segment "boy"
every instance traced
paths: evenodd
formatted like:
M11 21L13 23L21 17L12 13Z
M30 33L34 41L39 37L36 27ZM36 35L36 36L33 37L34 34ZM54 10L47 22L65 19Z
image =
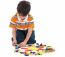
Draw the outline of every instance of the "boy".
M34 24L33 17L29 14L31 7L30 2L26 1L20 1L17 7L17 12L12 18L10 24L11 29L12 27L12 31L13 39L12 37L13 42L12 40L12 44L14 47L17 43L18 45L19 43L20 47L26 46L26 44L32 44L36 43L34 29Z

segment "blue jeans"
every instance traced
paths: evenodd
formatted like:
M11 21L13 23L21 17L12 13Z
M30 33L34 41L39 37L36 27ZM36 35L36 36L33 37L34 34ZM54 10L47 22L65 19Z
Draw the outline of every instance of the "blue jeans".
M16 30L16 39L18 44L24 41L26 37L28 30ZM36 43L35 36L35 31L32 31L32 33L27 43L28 44L32 44Z

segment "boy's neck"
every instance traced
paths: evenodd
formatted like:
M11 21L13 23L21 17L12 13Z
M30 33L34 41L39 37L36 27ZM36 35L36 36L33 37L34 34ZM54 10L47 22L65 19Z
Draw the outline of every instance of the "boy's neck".
M28 18L28 14L27 16L19 16L17 13L17 17L19 20L23 20Z

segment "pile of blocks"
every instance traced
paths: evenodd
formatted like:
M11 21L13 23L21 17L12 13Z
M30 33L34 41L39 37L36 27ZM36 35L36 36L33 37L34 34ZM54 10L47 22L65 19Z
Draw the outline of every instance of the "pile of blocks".
M52 52L55 51L51 46L47 46L42 44L43 43L39 44L38 43L34 44L30 44L25 47L19 47L17 44L15 47L15 52L16 52L26 55L24 56L35 55L41 55L48 52Z

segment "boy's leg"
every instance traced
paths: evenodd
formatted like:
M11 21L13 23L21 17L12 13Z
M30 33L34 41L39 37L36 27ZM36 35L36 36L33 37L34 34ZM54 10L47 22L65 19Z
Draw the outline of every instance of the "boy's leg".
M17 44L21 43L24 39L24 34L22 30L17 30L16 32L16 36ZM13 43L13 36L11 40L12 40Z
M17 30L16 32L16 36L17 44L19 44L24 41L24 35L23 30Z
M24 41L25 36L26 37L28 30L25 31L19 30L16 31L16 36L17 44L22 43L20 42ZM30 38L27 43L28 44L32 44L36 43L35 36L35 31L33 31ZM13 42L13 37L12 40Z
M35 36L35 31L33 31L30 38L27 43L28 44L32 44L36 43ZM25 30L25 35L27 35L28 29L26 32Z
M35 31L33 31L30 38L28 42L28 44L32 44L36 43L35 36Z

